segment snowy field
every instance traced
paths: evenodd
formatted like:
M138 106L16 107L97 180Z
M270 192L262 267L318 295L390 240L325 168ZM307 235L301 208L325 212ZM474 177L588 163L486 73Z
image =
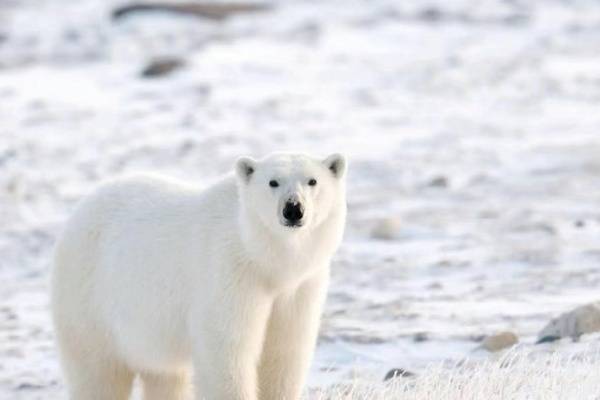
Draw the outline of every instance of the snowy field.
M53 242L76 202L103 179L134 171L150 170L203 184L228 171L238 155L260 156L275 150L300 150L323 155L340 150L349 156L349 219L345 241L334 262L332 283L310 380L311 392L334 385L365 385L349 390L336 388L342 398L474 399L517 398L515 388L538 388L539 399L598 399L600 336L587 335L577 344L568 339L534 346L538 331L553 317L576 306L600 300L600 4L594 1L458 0L272 1L267 12L237 16L222 22L164 13L139 13L112 20L110 14L123 0L7 0L0 2L0 400L60 399L63 393L48 313L47 283ZM518 361L512 376L495 355L479 349L483 336L509 330L519 336L521 350L538 361ZM144 78L140 72L157 56L181 59L184 66L162 77ZM418 378L398 378L391 389L379 384L388 370L397 367L416 373ZM451 373L455 392L443 392L444 375ZM452 367L467 357L481 368ZM505 398L497 394L498 382L507 390ZM479 392L464 388L480 384L486 387ZM466 391L482 396L461 397Z

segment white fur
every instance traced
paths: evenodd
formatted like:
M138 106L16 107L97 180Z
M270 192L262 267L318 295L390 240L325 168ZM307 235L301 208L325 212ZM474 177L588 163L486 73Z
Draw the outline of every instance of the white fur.
M72 400L121 400L129 397L133 377L138 373L143 380L145 400L174 400L184 398L193 368L195 400L294 400L299 398L316 341L320 315L327 289L330 260L341 240L345 219L345 159L336 154L322 161L304 155L279 153L258 161L243 157L236 164L236 174L228 176L203 191L168 179L152 177L135 177L106 184L79 206L57 246L52 287L52 309L62 363ZM304 226L298 228L282 226L282 204L291 196L305 206ZM273 178L280 184L276 189L268 185ZM311 177L317 180L316 187L306 184Z

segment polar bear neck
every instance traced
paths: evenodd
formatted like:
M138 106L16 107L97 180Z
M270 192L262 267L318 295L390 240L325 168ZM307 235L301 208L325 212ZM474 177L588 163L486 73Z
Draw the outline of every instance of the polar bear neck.
M329 267L329 262L339 243L343 231L344 215L344 209L334 213L318 226L306 231L292 232L279 234L269 229L261 222L259 217L250 212L240 205L239 220L242 244L250 262L255 266L268 285L276 289L295 285L309 277Z

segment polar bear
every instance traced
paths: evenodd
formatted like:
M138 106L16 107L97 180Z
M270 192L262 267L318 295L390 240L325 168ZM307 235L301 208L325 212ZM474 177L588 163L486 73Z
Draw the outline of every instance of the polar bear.
M234 172L202 191L169 179L147 176L130 177L106 184L80 204L57 244L52 282L52 312L62 364L71 400L121 400L129 397L134 376L141 376L145 400L175 400L186 398L188 383L192 381L196 400L295 400L299 398L315 345L322 306L326 295L331 259L342 239L346 213L345 186L346 160L342 155L334 154L322 160L298 153L275 153L259 161L244 156L236 162Z

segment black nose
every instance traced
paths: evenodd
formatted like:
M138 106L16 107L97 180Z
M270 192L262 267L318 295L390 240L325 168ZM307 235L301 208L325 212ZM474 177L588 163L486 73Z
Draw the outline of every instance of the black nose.
M288 221L293 224L294 224L301 220L303 216L303 206L299 203L286 202L283 211L283 217Z

